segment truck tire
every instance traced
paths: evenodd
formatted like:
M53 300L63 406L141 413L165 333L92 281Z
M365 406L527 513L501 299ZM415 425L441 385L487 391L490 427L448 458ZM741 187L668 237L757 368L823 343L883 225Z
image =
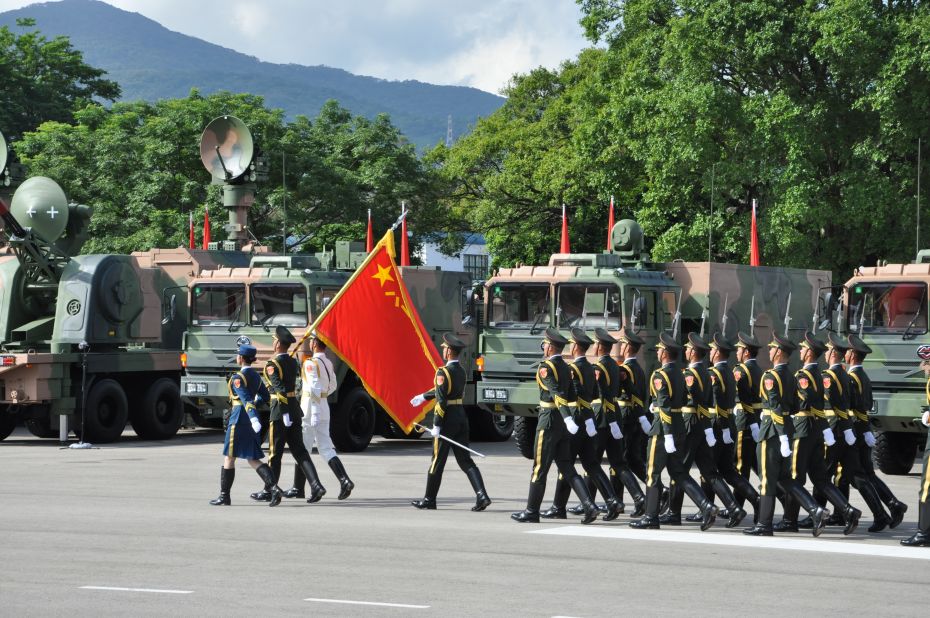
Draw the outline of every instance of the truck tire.
M418 439L424 434L423 430L414 427L409 434L405 433L401 427L392 419L385 414L385 418L382 421L382 425L380 433L383 437L390 439Z
M534 446L535 436L538 419L535 417L518 416L514 417L513 428L513 434L514 440L520 453L528 459L534 459Z
M514 416L492 413L475 406L467 407L471 441L502 442L508 440L514 432Z
M0 406L0 442L6 438L13 432L17 425L18 419L17 415L10 413L8 406Z
M41 416L26 419L24 423L27 430L35 437L48 439L51 438L57 438L59 435L59 427L52 427L51 420L48 416L49 412L47 408Z
M876 444L872 451L873 464L885 474L892 475L904 475L910 472L916 458L918 449L918 436L914 434L895 432L879 432L876 437Z
M86 410L82 411L83 417L83 436L80 435L81 430L81 418L78 419L78 426L75 431L85 441L95 443L107 443L119 440L128 420L128 402L125 392L117 381L107 378L94 383L88 394Z
M179 385L172 379L167 377L158 379L147 388L141 398L137 397L133 399L132 413L130 417L133 428L140 438L148 440L162 440L170 438L177 434L184 419L184 407L180 395Z
M359 452L365 450L373 437L376 421L374 402L362 386L356 386L340 397L335 413L331 416L330 435L336 448L341 452Z

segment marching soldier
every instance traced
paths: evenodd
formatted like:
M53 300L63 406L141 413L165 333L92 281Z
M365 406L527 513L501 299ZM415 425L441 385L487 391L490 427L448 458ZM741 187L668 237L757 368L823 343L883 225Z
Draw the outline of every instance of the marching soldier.
M268 397L268 393L258 373L251 367L257 352L252 345L241 345L238 349L237 361L241 367L230 379L228 385L230 402L232 407L225 435L223 453L225 457L221 473L221 491L219 496L210 502L211 505L231 505L230 492L235 476L235 462L237 458L246 459L260 477L270 489L270 506L275 507L281 502L282 492L275 482L274 475L271 468L261 460L264 456L261 446L261 424L256 409L256 404Z
M820 535L829 512L818 504L806 489L791 477L787 462L792 455L791 444L793 425L790 416L795 412L796 384L794 378L788 367L790 356L796 348L795 343L775 333L769 347L773 368L763 373L761 389L763 408L759 433L758 458L761 480L761 490L760 509L757 523L751 528L743 530L745 534L760 536L772 536L776 494L779 485L805 508L812 517L814 537Z
M902 522L908 507L897 499L884 481L876 475L872 459L872 448L875 444L875 437L869 426L868 413L873 407L871 381L862 366L865 357L873 350L856 335L851 334L847 338L850 347L845 356L851 388L850 393L849 416L857 437L855 448L859 456L859 467L875 488L881 500L888 508L890 515L889 529L894 529ZM846 476L842 481L841 490L848 495L850 478Z
M650 382L650 391L653 401L652 406L655 417L650 433L647 475L646 512L643 518L629 523L631 527L639 529L660 529L658 513L661 490L660 479L662 470L667 467L673 484L680 486L702 511L701 531L709 529L716 519L717 509L706 497L698 484L690 475L690 462L686 465L683 450L687 448L688 430L681 410L687 401L687 393L683 374L676 363L682 348L668 333L662 332L656 348L661 367L653 372Z
M800 354L803 365L795 374L798 398L797 412L792 416L794 432L790 465L791 478L803 485L807 475L811 478L816 495L821 494L834 506L836 513L841 513L845 523L844 535L852 534L857 528L862 512L851 506L846 498L832 483L828 475L824 453L826 448L835 444L835 438L827 420L824 405L821 373L817 362L827 347L810 331L806 331L800 345ZM788 492L784 500L784 513L782 521L773 527L776 532L798 532L798 516L801 504Z
M759 434L759 417L762 407L760 396L760 386L763 370L758 366L756 358L762 345L752 336L739 332L737 336L736 351L737 364L733 370L733 376L736 383L737 399L734 408L734 420L736 432L735 447L735 463L738 474L749 480L751 470L758 472L758 462L756 458L756 446Z
M534 444L534 465L531 477L527 505L524 511L512 513L511 517L516 521L538 523L540 518L539 507L543 499L548 471L554 460L563 479L567 479L582 503L584 510L583 524L589 524L597 518L597 511L585 482L574 468L569 437L578 432L579 428L572 415L573 408L577 406L570 368L562 358L562 351L568 342L554 327L546 328L546 335L541 347L546 358L541 362L537 371L536 378L540 391L539 415Z
M301 386L302 436L306 448L309 454L316 444L319 453L328 464L340 483L339 501L348 498L355 487L337 454L330 433L330 411L327 398L338 389L336 374L332 362L326 355L327 346L318 336L312 336L311 343L313 355L303 361ZM285 498L304 497L305 474L301 466L296 464L294 474L294 486L285 492ZM319 494L321 486L310 490Z
M603 451L597 448L597 437L596 412L593 401L598 398L598 370L593 367L586 357L587 350L593 342L581 328L572 328L570 341L575 358L570 365L577 405L573 409L573 421L585 430L574 433L570 439L572 446L572 462L577 457L581 462L587 478L593 483L605 498L607 511L602 519L612 522L622 511L622 505L619 501L609 479L600 464ZM552 507L539 515L548 519L566 519L566 505L572 489L561 473L556 484ZM619 434L619 426L614 422L614 426Z
M653 422L648 418L645 403L647 395L647 386L646 377L637 357L644 340L627 327L619 335L621 364L620 389L617 407L623 439L623 452L626 465L616 470L623 485L634 499L635 509L631 517L642 517L645 513L645 495L637 480L646 481L646 444ZM622 489L618 489L618 497L622 497Z
M273 350L275 354L266 364L262 378L270 395L269 462L274 474L274 484L280 476L281 466L285 443L290 449L291 454L297 462L311 486L311 497L307 501L311 503L318 501L325 493L304 443L300 425L303 414L297 399L296 384L300 369L297 360L288 354L288 349L296 340L287 328L277 325L273 339ZM265 490L251 494L252 499L262 501L271 499L270 484L266 482Z
M440 434L467 446L469 438L469 428L467 416L463 404L463 395L467 379L465 371L460 364L458 358L465 345L459 338L447 333L443 335L442 350L446 365L438 369L434 379L434 389L412 398L411 405L418 406L428 400L435 399L433 427L430 431L433 441L433 454L427 478L427 484L424 498L410 502L417 509L435 510L437 497L450 447L459 466L466 474L476 494L476 502L471 511L483 511L492 503L485 489L480 471L467 450L439 438Z
M923 470L919 488L918 520L917 531L913 536L900 541L901 545L914 547L921 546L930 547L930 434L929 432L923 456ZM930 361L924 360L920 366L928 380L925 388L927 405L922 408L921 422L926 426L930 428Z

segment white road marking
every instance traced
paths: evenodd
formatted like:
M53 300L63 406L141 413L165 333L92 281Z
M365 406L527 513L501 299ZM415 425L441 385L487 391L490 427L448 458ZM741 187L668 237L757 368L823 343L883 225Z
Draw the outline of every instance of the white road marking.
M346 604L372 606L393 607L400 608L423 609L431 608L429 605L422 605L402 604L379 602L358 601L333 599L313 598L306 598L304 601L318 602L323 603Z
M740 534L712 534L697 532L684 532L661 530L638 530L599 526L560 526L560 527L526 531L533 534L569 536L636 541L648 541L713 545L757 549L770 549L827 553L894 558L907 558L921 560L930 560L930 551L911 548L889 546L843 540L805 540L780 537L750 537Z
M155 589L139 588L117 587L95 586L83 586L79 589L109 591L134 592L153 593L176 594L191 594L195 591L185 590Z

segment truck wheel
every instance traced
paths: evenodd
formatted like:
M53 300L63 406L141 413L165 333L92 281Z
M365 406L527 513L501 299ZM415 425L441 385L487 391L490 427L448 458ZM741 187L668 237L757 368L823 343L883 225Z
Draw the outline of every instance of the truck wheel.
M139 437L148 440L162 440L170 438L178 433L184 418L184 409L180 394L179 386L172 378L160 378L147 388L141 398L134 398L131 419L133 428Z
M57 438L59 435L59 427L52 427L51 420L49 417L49 412L46 408L41 416L26 419L24 424L29 432L33 435L39 438Z
M520 453L528 459L534 459L534 446L535 436L538 419L534 417L516 416L513 422L513 434L514 440Z
M383 420L382 427L380 432L383 437L390 439L419 439L423 434L423 430L414 427L409 434L405 433L401 427L392 419L391 419L385 414L385 419Z
M6 438L13 432L17 425L18 417L10 412L8 406L0 406L0 442Z
M342 452L359 452L365 450L371 441L376 423L375 408L372 400L364 388L357 386L341 396L335 413L331 417L330 434L336 448Z
M128 403L126 395L119 383L112 379L103 379L93 385L88 393L86 410L83 411L83 439L89 442L100 443L116 442L120 437L126 425L128 417ZM76 433L81 432L81 422L79 418Z
M884 473L890 475L904 475L910 472L916 458L918 447L917 437L913 434L896 432L880 432L876 437L876 444L872 451L873 463Z
M467 407L471 441L502 442L508 440L514 431L514 417L497 413L491 413L476 406Z

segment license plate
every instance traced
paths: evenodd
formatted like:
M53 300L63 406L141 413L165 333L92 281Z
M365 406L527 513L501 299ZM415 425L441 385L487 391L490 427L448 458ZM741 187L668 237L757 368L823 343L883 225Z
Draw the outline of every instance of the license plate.
M200 382L187 382L186 385L186 390L187 394L207 394L207 384Z
M484 400L489 401L500 401L504 402L508 401L508 391L505 389L484 388L483 391Z

